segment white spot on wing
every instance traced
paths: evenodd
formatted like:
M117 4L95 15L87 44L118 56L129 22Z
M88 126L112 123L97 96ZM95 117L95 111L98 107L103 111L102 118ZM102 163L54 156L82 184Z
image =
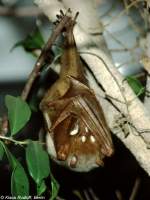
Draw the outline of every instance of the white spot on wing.
M82 135L84 136L81 136L81 140L83 143L86 142L86 136Z
M92 134L90 137L91 142L94 143L96 140L94 136Z

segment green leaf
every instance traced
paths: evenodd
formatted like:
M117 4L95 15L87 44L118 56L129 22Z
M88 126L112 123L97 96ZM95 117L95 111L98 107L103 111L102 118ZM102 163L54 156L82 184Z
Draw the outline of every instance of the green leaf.
M15 48L19 46L24 46L22 47L26 50L24 51L31 52L36 49L42 49L42 47L44 44L45 43L41 33L38 27L34 30L34 31L23 40L18 42L13 46L12 51Z
M142 95L140 94L144 93L145 89L138 79L132 76L128 76L124 79L127 80L128 83L134 92L137 96Z
M8 149L4 143L0 141L0 145L2 146L4 151L5 151L6 154L11 167L13 172L12 171L11 182L11 192L13 196L19 196L17 195L25 196L29 196L29 183L28 178L24 170L24 169L17 159L16 159Z
M11 180L11 192L12 196L29 196L29 182L26 174L24 170L24 169L18 161L16 168L15 167L12 173Z
M48 155L43 149L41 144L38 143L40 142L35 142L31 141L28 145L26 151L26 159L29 172L29 173L34 180L37 184L37 191L38 195L41 195L46 189L45 183L43 179L49 176L50 173L51 181L51 189L52 187L51 198L49 199L53 200L57 197L59 189L59 185L55 178L50 170L50 164Z
M44 180L43 179L39 185L37 185L37 195L40 196L44 193L46 189L46 185Z
M51 179L51 188L52 190L50 200L56 200L54 199L58 196L59 188L60 188L59 184L54 177L52 173L50 173Z
M48 177L48 176L50 173L50 166L48 154L43 149L41 144L38 143L40 142L35 142L31 141L28 145L26 149L26 159L29 172L29 173L34 180L37 184L38 186L44 178Z
M0 142L0 160L2 160L4 154L4 150L2 144Z
M22 129L29 120L31 116L31 111L27 103L24 101L19 97L15 97L8 95L6 95L5 99L5 103L8 110L8 117L10 126L11 134L12 136L16 134L16 133Z
M6 145L1 141L0 142L0 143L3 148L4 152L5 152L8 159L10 165L13 171L14 168L16 168L18 160L17 162L17 160L11 153L8 149Z

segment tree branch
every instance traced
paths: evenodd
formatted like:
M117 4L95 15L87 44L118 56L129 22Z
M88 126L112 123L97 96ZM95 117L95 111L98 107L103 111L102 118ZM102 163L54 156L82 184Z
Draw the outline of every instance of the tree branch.
M51 48L59 34L60 34L66 23L68 22L69 18L67 15L63 15L65 16L61 19L61 21L56 27L53 31L50 37L45 46L41 52L41 53L35 64L35 65L30 75L22 92L21 96L23 100L27 100L27 98L29 94L33 84L35 80L39 74L41 69L45 63L45 62L49 56ZM49 62L51 62L50 59Z
M42 15L42 11L39 9L37 9L39 8L34 6L30 7L21 7L17 8L11 7L0 6L0 16L8 16L23 17L29 17Z
M36 62L34 67L25 85L21 94L21 98L25 101L26 101L29 95L29 94L34 82L39 75L40 73L41 68L43 67L47 59L48 58L49 58L49 62L51 62L49 54L52 46L58 36L61 32L64 27L70 18L66 15L65 14L61 20L61 22L57 24L51 35L49 39L45 45L39 57ZM2 124L0 132L0 135L6 135L6 134L8 131L8 120L7 116L4 116L2 120Z

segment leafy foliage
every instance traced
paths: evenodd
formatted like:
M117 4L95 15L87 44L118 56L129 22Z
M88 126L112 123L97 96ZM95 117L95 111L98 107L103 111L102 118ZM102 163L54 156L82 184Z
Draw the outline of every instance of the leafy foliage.
M18 42L13 46L12 50L17 47L20 46L24 46L22 47L26 50L25 51L29 52L33 52L31 51L38 49L42 49L42 47L44 44L44 40L42 35L38 27L36 27L36 29L23 40Z
M43 150L42 145L37 142L31 141L30 142L26 150L26 159L28 167L29 173L37 185L37 194L40 195L46 190L45 182L44 179L48 177L50 174L51 180L51 185L52 191L51 196L51 200L55 199L58 193L59 188L59 184L58 183L53 176L53 175L50 170L50 166L48 154Z
M49 159L47 152L43 150L42 144L41 144L37 141L35 141L29 140L26 149L26 159L28 171L30 176L32 177L36 184L37 190L37 195L40 196L46 191L47 187L45 181L45 180L49 175L51 178L51 189L52 187L51 196L51 200L55 199L58 193L59 189L59 185L51 173ZM5 99L6 106L8 110L8 118L10 126L11 136L6 138L10 139L10 141L15 141L19 144L16 140L12 140L12 136L13 136L24 127L29 120L31 115L31 112L29 107L28 104L19 97L15 97L8 95L7 95ZM12 154L5 144L1 141L0 142L0 159L4 158L3 157L4 152L5 153L8 159L9 163L10 164L12 173L11 178L11 190L12 196L28 196L29 194L29 181L26 172L21 164ZM19 143L22 144L22 142Z
M13 170L11 178L11 192L13 196L28 196L29 194L29 182L26 174L23 167L22 167L20 163L19 162Z
M37 195L40 196L44 193L46 189L46 185L44 180L42 180L40 184L37 185Z
M4 154L4 150L2 144L0 142L0 162L2 159Z
M43 150L43 146L38 141L34 141L30 140L26 148L25 149L26 155L27 171L17 159L11 152L6 145L12 142L16 145L17 144L21 145L23 144L27 144L27 142L21 141L15 141L14 137L28 122L31 116L31 111L29 105L19 97L15 97L10 95L6 95L5 100L5 104L7 108L8 112L8 118L10 129L10 134L5 137L1 138L5 142L0 141L0 160L2 160L5 153L11 168L11 193L13 197L22 196L29 196L29 183L28 176L32 177L36 185L37 191L37 196L41 196L46 190L49 191L49 187L46 184L45 179L49 176L51 179L51 195L50 199L52 200L56 198L58 194L59 188L59 184L55 179L50 169L49 157L46 151ZM35 50L41 50L44 44L44 40L38 28L29 35L23 40L19 42L14 45L13 49L19 46L23 46L25 50L34 54ZM59 54L58 57L60 56L60 49L57 49L56 53ZM32 105L37 104L36 99L35 100ZM36 110L36 108L33 109Z
M6 95L5 101L7 109L8 109L8 115L10 126L11 135L13 136L14 135L24 127L25 125L29 120L31 116L31 112L29 107L28 104L19 97L15 97L8 95Z
M51 196L50 200L53 200L57 197L59 190L60 187L59 184L54 177L52 173L50 173L51 179L51 187L52 189Z
M21 164L12 154L8 149L4 143L0 141L1 147L3 147L3 148L5 152L9 162L12 170L13 172L12 171L11 182L11 192L13 196L19 196L17 195L24 196L28 196L29 194L29 183L28 178L26 174L24 169Z
M138 96L144 93L145 89L138 79L132 76L127 76L126 79L128 83L136 95Z
M37 184L37 185L41 185L41 181L45 178L50 174L49 159L47 153L43 150L42 145L37 142L30 141L30 142L27 147L26 152L26 159L28 167L29 173L34 180Z

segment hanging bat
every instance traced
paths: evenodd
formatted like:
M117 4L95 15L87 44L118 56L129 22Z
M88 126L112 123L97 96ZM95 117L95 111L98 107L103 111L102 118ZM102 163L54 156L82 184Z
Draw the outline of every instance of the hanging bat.
M84 68L79 56L75 42L73 32L73 28L76 20L70 17L64 29L63 34L64 35L63 52L61 58L61 68L59 78L48 90L45 95L40 104L40 108L43 113L47 133L46 137L47 149L52 159L58 163L65 166L74 171L85 172L104 164L103 159L112 155L113 153L113 145L109 129L106 122L101 106L92 90L88 86L88 81L86 80ZM60 15L58 19L62 19Z

